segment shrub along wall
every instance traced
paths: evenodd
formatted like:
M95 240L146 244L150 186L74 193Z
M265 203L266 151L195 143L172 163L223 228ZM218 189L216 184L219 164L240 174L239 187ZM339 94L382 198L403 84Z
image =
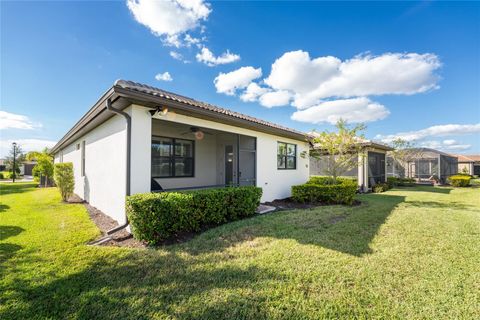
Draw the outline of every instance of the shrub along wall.
M262 194L262 189L253 186L178 192L148 193L134 195L127 197L126 202L127 215L131 225L133 234L136 239L145 241L150 244L156 244L164 240L172 238L181 233L198 231L203 227L216 225L254 215Z
M323 184L317 183L311 183L312 180L302 185L292 186L292 200L302 203L308 202L313 203L318 202L330 204L345 204L352 205L358 187L356 181L352 179L347 179L337 180L337 184L331 184L331 179L329 182L317 179L312 181L323 182Z

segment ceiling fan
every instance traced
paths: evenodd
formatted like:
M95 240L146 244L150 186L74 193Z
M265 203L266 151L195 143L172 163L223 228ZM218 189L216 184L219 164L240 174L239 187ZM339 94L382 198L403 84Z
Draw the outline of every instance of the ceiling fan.
M188 131L180 134L183 135L190 134L194 134L196 139L200 140L203 139L203 138L205 134L211 135L213 134L205 131L203 131L198 127L190 127Z

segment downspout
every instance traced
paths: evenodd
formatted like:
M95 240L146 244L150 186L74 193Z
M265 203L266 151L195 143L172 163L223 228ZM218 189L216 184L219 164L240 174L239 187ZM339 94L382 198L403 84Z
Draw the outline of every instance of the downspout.
M113 107L110 98L106 102L106 107L108 111L118 114L124 117L126 121L127 127L127 132L126 143L127 147L126 154L126 196L130 196L130 188L131 166L131 118L129 114L123 111L117 109ZM127 227L129 223L127 215L125 215L125 223L106 232L107 235L110 235L114 233Z

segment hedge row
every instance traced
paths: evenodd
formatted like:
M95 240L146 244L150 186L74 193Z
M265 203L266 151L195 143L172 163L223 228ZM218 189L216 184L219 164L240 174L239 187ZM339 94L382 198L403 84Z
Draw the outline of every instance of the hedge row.
M390 188L392 188L398 186L414 186L415 184L415 179L411 178L407 178L391 177L387 177L387 183Z
M338 184L321 184L307 183L302 185L292 186L292 200L302 203L308 202L312 203L319 202L329 204L343 204L352 205L358 187L356 182L351 179L346 179Z
M308 179L307 184L317 184L322 185L335 184L333 179L332 177L324 176L311 176L309 180ZM352 182L357 183L357 178L355 177L337 177L336 180L336 184L342 183L346 181L347 182Z
M472 176L459 174L460 175L454 175L449 177L448 180L451 185L455 187L467 187L470 185L471 177Z
M170 192L137 194L127 197L126 204L127 215L131 225L133 234L136 239L145 241L150 244L156 244L162 241L173 237L181 233L198 231L203 227L221 224L230 221L253 215L260 202L263 189L253 186L191 191L185 192Z

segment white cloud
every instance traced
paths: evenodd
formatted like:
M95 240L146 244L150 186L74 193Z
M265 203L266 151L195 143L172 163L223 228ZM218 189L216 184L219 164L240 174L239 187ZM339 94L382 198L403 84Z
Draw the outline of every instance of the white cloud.
M234 71L227 73L220 73L214 80L215 87L218 93L223 93L229 95L235 95L236 90L246 88L253 80L258 78L262 76L262 72L261 68L256 69L250 66L246 67L242 67Z
M165 0L161 1L141 0L127 0L127 5L134 17L136 21L150 29L153 34L162 38L167 44L179 47L183 44L178 36L188 31L193 30L200 26L201 21L205 21L211 11L209 4L201 0Z
M180 61L184 63L189 63L192 62L184 58L184 56L180 53L176 51L170 51L169 54L173 59Z
M441 65L437 56L433 54L422 54L410 53L406 54L394 53L387 53L379 56L367 55L357 56L351 59L343 61L335 57L328 56L311 59L308 52L299 50L285 53L273 63L270 75L265 79L265 83L277 90L288 90L295 94L294 107L305 108L317 104L322 99L339 97L343 98L375 95L396 94L410 95L437 88L438 76L434 73Z
M316 123L321 122L333 122L333 119L343 118L350 122L363 122L379 120L385 118L389 113L386 107L370 100L369 96L388 95L413 95L438 88L439 76L435 73L441 66L441 62L435 54L401 53L386 53L376 56L368 54L358 55L350 59L343 60L332 56L324 56L312 58L308 52L300 50L287 52L277 59L272 65L270 74L262 81L253 82L248 84L240 95L240 99L247 102L258 101L264 106L269 107L290 104L299 110L292 115L292 119L296 120ZM234 91L222 90L216 90L231 95L237 90L243 88L237 87Z
M454 140L445 140L442 142L434 140L430 140L432 141L424 141L420 143L419 142L419 146L433 149L442 150L447 152L458 151L462 151L467 150L471 148L471 144L461 144Z
M453 145L457 144L457 141L453 139L446 139L448 140L444 140L443 143L445 145Z
M260 96L270 91L269 89L261 87L257 84L252 82L247 87L240 97L241 100L245 102L253 102L258 100L259 96Z
M273 107L282 106L288 105L291 99L291 94L287 91L279 90L281 91L275 91L264 93L264 94L260 96L259 101L261 105L269 108Z
M476 124L467 124L465 125L455 124L437 125L416 131L401 132L396 134L386 135L377 135L375 139L380 139L385 142L390 142L397 138L401 138L408 141L424 139L430 137L439 137L460 135L480 133L480 123Z
M28 117L23 115L11 113L4 111L0 111L0 130L5 129L20 129L31 130L42 126L38 123L33 123Z
M371 101L367 98L361 97L359 98L336 100L323 102L307 109L297 111L292 114L291 118L298 121L312 123L316 124L321 123L326 123L335 124L340 118L352 123L359 122L369 122L383 119L388 116L390 112L382 105Z
M231 63L240 60L240 56L236 54L230 53L228 50L216 58L214 55L207 47L202 47L201 52L196 55L196 57L197 61L205 64L212 67L218 65Z
M13 140L0 140L0 157L4 157L8 155L11 148L12 142L16 142L21 148L24 152L35 151L40 151L46 147L49 148L53 147L56 143L56 141L39 139L19 139Z
M165 73L160 73L156 74L155 79L159 81L172 81L173 79L170 74L169 72L163 72Z

